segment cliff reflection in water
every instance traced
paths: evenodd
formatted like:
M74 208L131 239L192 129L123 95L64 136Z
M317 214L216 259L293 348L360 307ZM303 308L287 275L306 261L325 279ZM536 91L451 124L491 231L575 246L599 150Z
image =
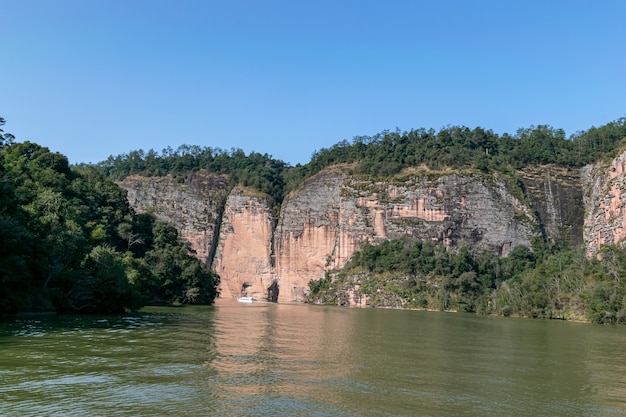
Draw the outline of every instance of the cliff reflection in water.
M215 307L150 308L139 314L123 316L9 319L0 322L0 416L82 415L160 416L181 415L242 416L377 416L438 415L525 416L534 415L569 416L626 415L626 357L621 353L626 339L626 327L594 326L577 323L480 317L470 314L283 304L243 304L221 298Z
M343 379L350 369L332 361L336 358L350 357L351 326L339 315L335 316L332 325L324 317L324 309L310 309L300 305L268 304L257 303L244 305L228 300L220 300L216 309L215 359L208 365L216 371L215 382L223 388L223 400L237 409L237 405L250 408L252 402L259 412L267 411L263 404L281 397L279 402L289 410L289 402L300 403L299 399L322 399L329 404L337 404L339 391L327 389L328 381ZM246 413L255 414L249 408Z
M595 415L609 411L626 415L626 385L619 376L626 371L626 358L615 358L611 351L626 340L623 328L612 329L572 323L478 317L466 314L370 309L347 309L332 307L274 304L242 305L224 300L216 308L216 358L212 365L216 371L216 383L225 389L220 401L226 414L251 415L276 415L282 413L305 415L457 415L467 413L474 415Z

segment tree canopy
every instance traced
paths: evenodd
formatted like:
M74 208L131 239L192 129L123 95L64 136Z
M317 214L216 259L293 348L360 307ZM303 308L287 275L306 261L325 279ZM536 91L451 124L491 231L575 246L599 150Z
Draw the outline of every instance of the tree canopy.
M615 246L604 246L601 252L601 259L586 257L582 250L551 246L538 241L533 247L517 246L503 259L487 252L473 253L466 246L451 252L441 245L428 241L422 242L405 237L398 240L390 240L377 245L366 244L356 253L345 267L337 271L329 271L324 279L310 282L309 301L334 304L348 304L347 296L358 293L368 297L370 306L422 308L471 312L509 316L587 320L597 323L615 323L626 324L626 251Z
M11 136L3 132L0 151L0 314L26 310L53 310L67 312L118 312L139 307L147 303L213 303L219 277L200 263L180 240L174 228L145 215L136 215L130 208L124 191L92 166L79 172L70 168L66 157L32 142L16 143ZM162 267L165 258L169 269Z
M148 151L136 150L117 156L111 156L94 166L108 178L115 180L121 180L129 175L136 174L148 176L159 176L169 174L175 176L184 176L192 172L203 170L211 173L228 174L233 185L238 184L254 188L272 197L274 203L278 204L282 201L284 189L284 173L288 168L287 164L268 155L254 152L246 155L243 150L234 148L229 151L216 148L187 145L181 145L177 149L167 148L158 153L152 149Z
M513 135L506 133L501 135L479 127L472 129L462 126L448 126L438 131L422 129L412 130L408 132L393 131L385 131L373 136L356 136L351 143L344 140L327 149L322 149L314 153L310 162L302 168L304 176L330 165L341 163L356 163L355 172L377 175L397 174L401 169L411 166L425 165L431 168L449 167L460 168L471 166L494 169L507 165L516 168L538 164L556 164L573 167L592 163L615 151L626 136L626 118L622 118L598 128L594 127L584 132L579 132L567 139L564 130L542 125L520 129Z
M352 164L354 173L375 176L393 175L408 167L424 165L432 169L473 167L484 171L518 169L529 165L546 164L557 164L569 167L580 167L611 155L624 144L623 140L626 136L626 118L622 118L599 127L576 133L567 138L564 131L547 125L540 125L519 129L513 134L498 134L480 127L448 126L438 130L421 128L405 132L397 131L386 131L370 136L356 136L351 141L342 140L329 148L323 148L315 152L307 164L293 167L268 155L254 152L247 155L240 149L233 148L229 152L218 148L182 145L176 149L168 147L160 152L139 150L111 157L95 166L108 178L119 180L131 174L152 175L183 175L201 169L214 173L228 174L233 184L240 184L252 187L271 196L275 204L279 204L286 193L298 187L305 178L329 166L339 164Z

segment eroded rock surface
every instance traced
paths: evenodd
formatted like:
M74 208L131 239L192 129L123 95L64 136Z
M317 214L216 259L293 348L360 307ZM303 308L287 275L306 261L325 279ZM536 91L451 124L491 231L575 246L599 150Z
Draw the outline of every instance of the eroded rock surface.
M345 169L334 167L308 179L301 189L286 198L283 204L275 238L277 277L281 290L279 301L302 300L306 294L309 280L322 278L326 270L344 266L351 256L365 242L377 243L385 239L392 239L407 235L420 239L438 241L451 248L464 244L476 248L483 248L503 256L513 247L520 244L529 245L532 237L540 234L536 218L530 208L511 193L506 182L500 176L441 174L427 172L408 175L401 180L387 181L373 181L348 175Z
M271 263L272 251L273 223L271 217L271 209L267 197L253 190L236 187L228 196L224 210L214 263L214 268L221 278L221 297L236 298L243 296L252 297L257 300L263 300L276 301L276 296L272 294L271 286L277 280Z
M584 223L584 239L588 255L595 255L601 248L602 244L623 244L626 238L626 152L613 159L608 167L599 163L585 168L582 175L586 184L584 204L586 208Z
M196 173L181 183L171 177L150 178L130 176L120 184L128 191L129 202L138 211L151 211L159 218L174 223L183 238L190 241L199 258L215 269L221 277L222 297L250 296L282 302L303 300L307 294L309 281L321 279L326 271L342 267L365 242L377 243L407 235L420 239L440 242L452 249L462 245L504 256L516 245L530 245L533 238L542 235L577 246L583 241L583 199L589 209L585 218L585 238L590 253L597 251L600 244L620 241L626 234L623 198L625 162L623 156L616 160L606 172L600 167L590 167L582 172L553 167L528 168L519 173L518 179L476 171L458 172L436 172L420 169L408 170L392 178L376 180L351 174L347 166L330 167L307 179L300 188L284 198L278 219L273 219L269 196L240 186L231 189L225 176ZM356 300L355 304L365 305L368 300Z
M544 230L547 238L555 242L563 243L571 247L581 247L583 243L583 222L584 218L583 195L583 186L581 176L581 170L576 168L567 168L550 165L526 167L520 173L526 191L526 195Z
M152 212L158 219L169 222L175 226L183 239L189 241L198 258L210 266L212 261L216 235L221 219L221 215L229 187L227 176L208 174L200 172L190 175L184 182L180 182L171 176L157 177L130 176L118 183L121 187L127 190L129 202L136 212Z

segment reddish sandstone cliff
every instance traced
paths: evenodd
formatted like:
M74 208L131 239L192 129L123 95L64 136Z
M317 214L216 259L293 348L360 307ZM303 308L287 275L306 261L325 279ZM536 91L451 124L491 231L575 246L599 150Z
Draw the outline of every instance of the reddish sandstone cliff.
M276 279L271 263L272 255L272 247L273 225L270 214L270 207L267 197L250 189L237 187L231 191L227 199L223 214L217 248L213 265L215 270L221 276L221 296L227 298L236 298L242 296L249 296L259 300L268 298L272 301L276 301L276 296L268 293Z
M300 189L285 198L282 207L279 222L275 235L276 269L280 291L279 301L303 300L310 280L317 280L323 277L325 269L342 266L342 261L353 252L357 245L347 249L342 246L353 243L341 240L339 229L341 201L340 193L346 175L342 168L330 168L308 179Z
M626 151L611 161L609 166L600 163L586 167L583 171L583 176L586 183L584 205L586 207L584 225L584 239L589 257L596 254L603 244L623 244L626 238Z
M348 175L346 168L334 167L309 178L300 190L287 197L283 203L279 223L275 234L276 272L280 290L279 301L302 300L306 294L309 280L323 278L325 270L342 267L366 240L373 243L406 235L438 241L451 248L464 244L506 255L511 248L520 244L529 245L531 237L540 234L535 217L529 207L512 194L506 181L496 175L413 172L394 179L375 181Z
M170 177L158 178L129 177L120 184L128 190L129 201L137 211L150 210L160 218L173 222L183 237L191 242L198 256L221 275L222 297L237 297L244 295L283 302L303 300L307 293L309 281L321 279L327 270L342 267L365 242L374 243L407 235L440 242L452 249L465 244L476 250L485 249L503 256L515 245L529 245L533 237L546 233L550 237L576 242L582 228L582 206L572 204L583 191L576 173L539 168L521 174L525 184L498 174L487 174L476 171L458 172L437 172L415 169L391 178L376 180L353 175L346 166L334 166L306 179L302 186L284 198L277 222L272 219L269 197L252 190L238 187L230 190L226 177L197 173L181 184ZM596 242L620 240L624 233L624 218L621 214L621 194L615 191L610 198L603 200L601 191L607 189L603 179L597 176L597 192L589 199L600 202L605 210L588 219L585 231L599 237ZM615 218L613 226L606 229L590 227L600 219ZM611 179L623 179L624 165L616 163ZM619 183L608 187L617 191Z

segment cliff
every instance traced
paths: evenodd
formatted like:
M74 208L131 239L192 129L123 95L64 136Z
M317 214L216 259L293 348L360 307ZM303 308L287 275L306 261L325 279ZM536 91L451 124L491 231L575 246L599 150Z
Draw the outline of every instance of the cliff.
M586 208L585 212L583 236L588 255L592 256L598 252L603 244L622 244L626 238L626 153L625 151L608 163L598 163L585 167L582 171L585 187L585 193L583 203Z
M136 212L151 212L160 220L172 223L177 229L181 237L190 243L198 258L210 266L213 258L213 252L224 204L228 194L229 187L227 176L208 174L200 172L191 175L183 182L179 182L171 176L155 177L130 176L118 183L121 187L127 190L129 202Z
M463 244L487 250L505 256L512 247L520 244L529 245L532 237L540 234L532 209L512 194L506 181L497 175L492 176L474 173L459 175L454 173L406 172L401 177L377 181L346 174L346 168L334 167L308 179L301 189L286 198L283 204L275 238L277 277L281 291L281 300L299 300L304 298L309 280L322 278L326 269L341 268L364 242L374 243L407 235L420 239L438 241L451 249Z
M519 172L519 176L522 180L526 197L537 218L545 237L555 242L559 242L571 247L581 247L583 243L583 224L584 216L583 193L583 182L580 169L560 167L553 165L527 167Z
M230 188L226 177L197 173L180 183L170 177L156 178L129 177L120 184L128 191L129 202L138 211L150 210L160 218L171 221L192 245L198 256L221 275L221 293L223 297L252 296L279 302L303 300L307 293L309 281L322 278L326 270L342 267L365 241L375 243L405 235L440 242L452 249L465 244L476 250L484 249L504 257L515 245L529 245L534 238L543 235L575 246L583 242L583 193L589 174L581 176L578 171L547 167L529 168L515 174L487 174L476 170L435 172L424 169L407 170L393 178L375 179L354 175L347 166L334 166L308 178L299 189L284 198L277 221L272 220L269 196L241 187ZM585 237L591 233L609 239L619 238L621 232L614 228L611 237L608 231L591 231L589 212L585 221ZM598 185L597 193L587 200L600 199L605 186ZM595 176L597 183L603 185L606 178ZM607 200L603 206L618 205ZM623 164L614 171L623 173Z
M237 187L232 190L227 199L222 219L217 247L213 265L215 270L221 277L221 285L220 292L222 297L233 298L245 296L277 302L278 294L275 289L276 276L272 264L272 248L273 224L270 214L270 207L266 196L245 188Z

